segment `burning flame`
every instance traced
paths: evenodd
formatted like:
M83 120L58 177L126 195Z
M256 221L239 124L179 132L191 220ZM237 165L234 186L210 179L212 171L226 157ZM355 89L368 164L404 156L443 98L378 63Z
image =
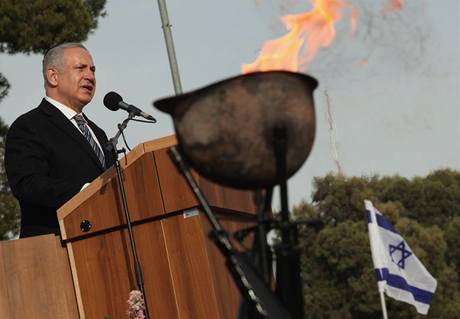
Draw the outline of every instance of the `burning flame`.
M348 4L343 0L310 0L313 7L310 11L300 14L283 16L282 21L289 32L285 35L277 39L265 42L265 43L257 59L251 64L244 64L242 67L242 74L258 71L280 70L297 71L300 67L304 67L311 63L320 47L328 47L334 39L336 33L335 24L342 18L342 10L347 7L351 9L350 27L353 32L356 25L357 12L355 8Z
M399 11L403 9L403 0L389 0L391 1L387 4L386 9L387 12L392 12Z

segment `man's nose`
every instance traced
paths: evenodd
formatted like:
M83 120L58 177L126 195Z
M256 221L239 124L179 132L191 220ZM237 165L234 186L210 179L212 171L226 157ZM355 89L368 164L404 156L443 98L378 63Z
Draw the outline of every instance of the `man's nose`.
M92 82L94 85L95 79L95 73L93 71L89 70L85 73L85 79L87 79L87 80Z

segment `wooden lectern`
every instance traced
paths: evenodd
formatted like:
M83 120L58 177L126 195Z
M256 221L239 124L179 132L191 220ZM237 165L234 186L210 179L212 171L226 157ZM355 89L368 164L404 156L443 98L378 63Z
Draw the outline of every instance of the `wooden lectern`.
M113 319L127 318L126 311L129 292L137 287L128 234L114 168L112 167L58 210L62 241L53 235L47 235L0 243L0 283L4 289L0 293L0 314L2 318L58 318L103 319L106 315ZM207 237L210 227L182 176L178 172L166 152L168 148L176 143L175 136L170 136L139 145L121 160L122 170L138 253L143 275L150 319L200 318L233 319L238 315L239 293L224 264L224 259L211 241ZM251 193L222 187L208 181L194 173L199 184L224 227L230 232L254 222L255 210Z
M176 143L175 137L168 137L139 145L121 161L129 208L145 285L145 290L150 312L150 318L215 318L236 319L239 301L239 294L224 264L224 260L215 246L207 237L210 227L205 217L200 213L195 199L181 175L177 171L166 152L168 147ZM128 292L137 288L125 218L122 210L121 197L113 168L101 176L59 209L58 216L63 240L67 248L80 319L104 318L107 314L113 319L126 317ZM222 223L230 232L252 222L255 210L251 193L220 187L195 174L199 184Z

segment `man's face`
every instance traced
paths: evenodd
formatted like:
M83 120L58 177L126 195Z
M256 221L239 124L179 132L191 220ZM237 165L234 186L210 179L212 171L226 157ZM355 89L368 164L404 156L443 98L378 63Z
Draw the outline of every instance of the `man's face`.
M90 102L94 96L96 87L95 68L92 58L88 51L81 48L68 48L64 50L63 65L63 69L57 72L56 77L57 75L57 94L60 102L68 106L77 112L81 112L84 106Z

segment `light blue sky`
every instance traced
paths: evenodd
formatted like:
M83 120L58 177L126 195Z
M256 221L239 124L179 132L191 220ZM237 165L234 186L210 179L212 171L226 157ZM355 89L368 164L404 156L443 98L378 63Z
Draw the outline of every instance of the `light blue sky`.
M460 0L431 1L427 0L406 0L406 9L392 15L381 13L387 0L350 0L358 9L357 33L350 35L347 24L349 13L344 12L344 22L339 24L337 38L330 48L321 50L312 64L305 72L317 78L320 84L315 93L317 117L317 134L312 153L301 169L289 182L290 203L295 205L303 198L309 200L313 178L335 170L329 139L325 108L325 89L330 97L335 125L339 157L346 175L397 174L409 177L426 174L435 169L446 167L460 170L460 40ZM159 120L155 127L131 122L126 134L131 146L173 133L171 118L151 107L153 100L174 94L166 53L157 2L152 0L133 1L109 0L106 7L108 16L100 20L98 28L85 43L92 53L97 67L97 92L93 102L85 108L85 112L112 136L116 133L116 124L124 119L125 114L112 112L103 107L102 100L107 91L118 91L128 103L134 104L155 116ZM284 29L276 18L283 13L294 13L309 9L308 1L280 9L281 3L276 1L217 0L184 1L167 0L184 92L239 74L241 64L253 61L264 41L283 35ZM43 96L40 55L1 55L0 69L12 85L9 96L0 104L0 115L9 125L19 115L36 106ZM360 63L361 59L368 59L367 66Z

